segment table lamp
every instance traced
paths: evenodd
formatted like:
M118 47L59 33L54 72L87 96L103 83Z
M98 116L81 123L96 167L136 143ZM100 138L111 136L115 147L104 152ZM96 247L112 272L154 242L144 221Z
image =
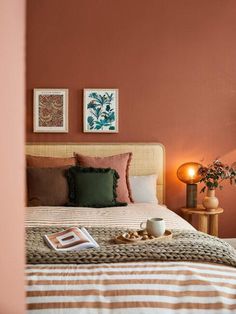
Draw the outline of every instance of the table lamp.
M198 170L201 165L201 164L194 162L188 162L183 164L178 168L177 172L177 176L179 180L187 184L186 187L186 207L189 208L196 208L197 206L197 183L200 181L201 177L198 173Z

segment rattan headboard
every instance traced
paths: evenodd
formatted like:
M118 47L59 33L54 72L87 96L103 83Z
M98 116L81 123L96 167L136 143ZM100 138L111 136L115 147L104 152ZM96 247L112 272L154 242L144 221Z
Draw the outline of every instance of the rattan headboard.
M165 199L164 177L165 155L163 144L153 143L148 144L138 143L86 143L76 144L78 143L30 143L26 145L26 153L29 154L39 156L45 156L60 157L73 156L73 152L79 152L79 153L91 156L108 156L131 151L133 154L130 170L130 175L146 175L155 173L158 175L157 186L157 196L160 204L164 204Z

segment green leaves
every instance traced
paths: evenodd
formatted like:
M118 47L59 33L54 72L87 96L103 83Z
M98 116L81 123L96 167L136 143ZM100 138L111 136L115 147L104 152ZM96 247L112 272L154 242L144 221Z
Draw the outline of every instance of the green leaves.
M226 181L228 180L231 184L236 183L236 171L233 167L229 167L227 164L223 164L220 160L217 159L213 161L213 163L207 166L201 166L199 169L199 173L201 176L200 182L203 182L205 185L201 190L200 192L204 192L206 188L210 189L214 189L218 188L221 189L224 187L220 184L222 181Z
M87 105L87 109L89 109L90 114L87 119L87 121L89 125L89 129L92 130L94 129L99 130L115 130L115 125L114 123L116 118L115 115L114 108L112 108L112 102L114 99L114 93L108 94L110 93L99 94L95 92L89 94L89 98L91 98L91 100Z
M92 116L88 116L87 121L89 125L90 130L92 130L94 127L94 118Z

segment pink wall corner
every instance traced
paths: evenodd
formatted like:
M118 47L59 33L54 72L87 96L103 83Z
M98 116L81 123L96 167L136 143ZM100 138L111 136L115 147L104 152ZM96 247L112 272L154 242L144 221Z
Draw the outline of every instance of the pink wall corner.
M1 177L0 186L1 196L0 237L1 248L0 261L0 276L1 280L0 293L0 314L22 314L25 312L24 291L24 186L24 135L25 67L25 0L0 0L0 37L1 47L0 70L1 102L0 127L0 136L1 158L0 169Z

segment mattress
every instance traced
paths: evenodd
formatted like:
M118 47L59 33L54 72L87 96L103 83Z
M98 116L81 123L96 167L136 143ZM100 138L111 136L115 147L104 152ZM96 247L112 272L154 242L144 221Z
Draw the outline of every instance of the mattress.
M166 314L189 313L236 313L236 268L214 264L191 262L133 262L131 263L120 263L73 265L27 265L26 269L27 281L27 303L28 313L70 314L75 313L87 314L104 313L122 314L141 313L162 313ZM164 217L168 229L182 229L195 230L190 224L164 206L147 204L132 204L127 207L107 208L96 209L92 208L48 207L32 207L26 209L26 226L62 225L67 226L75 225L92 226L99 226L139 228L140 222L152 217Z

